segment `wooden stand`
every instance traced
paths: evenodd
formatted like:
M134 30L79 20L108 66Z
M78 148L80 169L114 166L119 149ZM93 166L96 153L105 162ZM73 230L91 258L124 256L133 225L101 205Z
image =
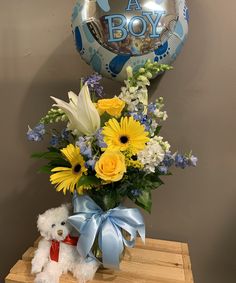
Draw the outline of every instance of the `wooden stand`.
M97 272L95 278L90 282L99 283L109 282L116 283L193 283L193 279L192 274L189 253L187 244L183 243L150 239L146 239L146 244L144 245L139 238L137 241L136 247L132 249L128 249L120 266L120 271L115 271L102 269ZM23 255L21 260L19 260L11 270L9 275L5 278L5 283L33 283L34 279L34 276L30 274L31 262L35 248L38 243L38 239L35 243L34 247L30 247ZM73 278L71 274L66 274L61 277L60 283L77 283L77 281Z

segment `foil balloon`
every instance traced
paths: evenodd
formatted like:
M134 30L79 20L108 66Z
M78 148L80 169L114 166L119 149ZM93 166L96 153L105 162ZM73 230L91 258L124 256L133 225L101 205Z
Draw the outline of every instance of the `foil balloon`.
M83 59L97 72L107 77L122 81L126 78L126 68L129 64L135 70L143 66L148 59L164 64L171 64L180 52L185 41L188 31L188 27L189 15L185 0L78 0L74 8L72 16L72 28L77 49Z

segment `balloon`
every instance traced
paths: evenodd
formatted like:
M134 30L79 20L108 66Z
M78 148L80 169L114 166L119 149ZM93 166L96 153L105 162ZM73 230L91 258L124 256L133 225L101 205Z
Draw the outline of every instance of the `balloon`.
M135 71L142 67L148 59L164 64L171 64L180 52L185 41L188 31L189 12L184 0L78 0L74 8L72 16L72 28L77 49L83 59L97 72L107 77L122 81L126 78L126 68L129 64Z

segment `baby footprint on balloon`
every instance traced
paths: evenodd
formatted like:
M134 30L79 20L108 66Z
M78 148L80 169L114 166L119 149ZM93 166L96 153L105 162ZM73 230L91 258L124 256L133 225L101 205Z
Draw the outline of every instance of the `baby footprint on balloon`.
M154 61L158 62L167 56L169 53L170 48L169 47L168 41L165 42L165 43L161 45L155 50L154 51L155 55L156 55L154 59Z
M105 12L111 11L110 10L110 6L108 0L96 0L97 2L97 3L101 9ZM79 12L82 10L83 7L84 6L79 3L77 3L73 11L72 17L72 21L76 18L77 18Z
M81 55L84 55L85 51L84 46L83 48L83 43L81 33L79 27L76 27L74 33L75 40L77 49ZM83 33L85 36L87 40L91 45L95 40L92 35L90 31L89 30L87 25L83 25Z
M119 54L112 59L109 64L106 64L106 69L109 74L111 74L112 77L116 77L122 70L124 66L130 58L132 56L129 54Z
M183 13L185 20L189 23L190 18L189 11L188 7L185 5L184 8Z
M97 0L97 3L101 9L105 12L106 12L110 11L110 7L109 2L108 0Z
M76 45L77 51L82 55L84 54L85 50L83 47L83 45L81 33L79 29L79 27L76 27L73 33L74 33L74 37Z
M82 4L78 2L78 4L77 2L73 10L72 15L72 22L75 21L75 20L78 16L81 11L82 11L83 7L83 5Z

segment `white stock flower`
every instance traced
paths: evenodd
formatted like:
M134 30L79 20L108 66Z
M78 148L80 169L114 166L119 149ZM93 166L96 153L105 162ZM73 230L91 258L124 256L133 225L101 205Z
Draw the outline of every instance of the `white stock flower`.
M160 145L163 149L165 152L169 152L171 146L170 145L168 141L163 141L163 137L159 136L157 136L155 137L156 141L158 141Z
M141 75L138 77L138 81L141 87L142 86L150 85L150 83L147 77L143 75Z
M163 114L162 120L165 121L168 119L168 115L166 111L164 111Z
M144 109L143 114L147 115L145 114L147 114L148 98L148 91L146 87L143 88L142 87L139 91L138 89L137 95L139 102L140 102L144 105Z
M140 103L142 103L144 106L144 114L148 113L147 112L148 98L148 92L146 86L142 87L143 88L136 87L132 87L126 86L128 87L123 87L121 88L121 92L119 96L119 98L125 102L127 106L127 110L131 112L136 111L138 110L136 106Z
M62 110L68 116L69 122L67 126L68 130L71 130L75 134L81 133L85 135L91 135L95 133L100 127L100 117L98 112L96 108L91 100L89 90L86 83L82 88L78 96L74 93L72 91L68 93L69 103L54 97L50 97L57 103L52 106L55 106Z
M144 170L148 173L155 173L155 168L163 161L165 154L165 152L159 142L158 137L151 138L144 150L138 153L138 159L144 166Z
M127 74L128 78L134 77L133 76L133 70L131 66L128 66L126 69Z
M160 109L156 109L153 114L158 118L162 119L163 121L167 120L168 116L166 111L161 111Z

